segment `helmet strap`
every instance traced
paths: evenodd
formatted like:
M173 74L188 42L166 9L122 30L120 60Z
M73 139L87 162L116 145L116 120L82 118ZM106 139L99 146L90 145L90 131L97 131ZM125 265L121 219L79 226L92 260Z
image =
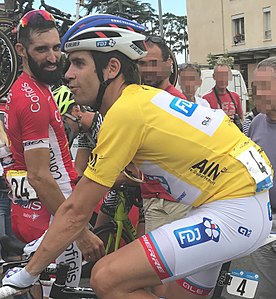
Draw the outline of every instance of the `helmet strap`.
M109 84L118 77L121 73L121 69L115 77L111 79L104 80L103 73L103 67L99 60L95 59L95 57L92 51L92 56L95 64L96 70L100 84L95 104L92 107L94 111L99 111L101 107L103 99L104 94Z

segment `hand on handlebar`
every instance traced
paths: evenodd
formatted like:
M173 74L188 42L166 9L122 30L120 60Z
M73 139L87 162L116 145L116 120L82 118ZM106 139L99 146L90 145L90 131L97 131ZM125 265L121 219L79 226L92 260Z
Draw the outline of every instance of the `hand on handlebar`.
M39 275L35 276L30 275L25 269L26 268L15 267L13 268L8 270L2 280L2 286L9 286L16 289L26 289L30 287L39 279Z

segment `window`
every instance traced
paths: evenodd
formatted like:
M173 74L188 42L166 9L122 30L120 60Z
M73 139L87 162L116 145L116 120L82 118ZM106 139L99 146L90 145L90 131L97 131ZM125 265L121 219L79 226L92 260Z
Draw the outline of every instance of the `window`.
M263 8L263 20L264 36L264 40L271 40L271 8L269 7L265 7L267 8Z
M244 15L242 14L238 14L240 15L236 15L232 16L232 20L233 36L233 42L235 45L240 44L244 44L245 40L244 22Z

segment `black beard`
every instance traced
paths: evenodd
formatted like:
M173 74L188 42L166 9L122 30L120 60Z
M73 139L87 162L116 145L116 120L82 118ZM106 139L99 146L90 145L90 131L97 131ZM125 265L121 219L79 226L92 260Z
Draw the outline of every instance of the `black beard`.
M61 62L59 61L53 64L54 63L47 62L40 64L40 65L36 63L34 59L27 52L28 60L28 64L31 71L38 81L48 84L48 85L55 84L61 79L62 75L62 71ZM46 67L50 65L55 65L57 68L53 71L47 71L43 69Z

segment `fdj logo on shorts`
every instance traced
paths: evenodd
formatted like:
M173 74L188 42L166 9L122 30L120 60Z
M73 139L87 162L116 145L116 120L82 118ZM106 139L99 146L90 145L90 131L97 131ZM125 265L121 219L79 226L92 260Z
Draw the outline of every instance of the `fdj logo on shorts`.
M174 234L181 248L185 248L188 247L207 242L213 240L214 242L218 242L219 240L220 234L220 230L219 226L215 224L212 220L204 217L203 222L195 225L174 230Z
M170 108L188 117L190 117L191 116L198 105L188 101L175 97L170 104Z

